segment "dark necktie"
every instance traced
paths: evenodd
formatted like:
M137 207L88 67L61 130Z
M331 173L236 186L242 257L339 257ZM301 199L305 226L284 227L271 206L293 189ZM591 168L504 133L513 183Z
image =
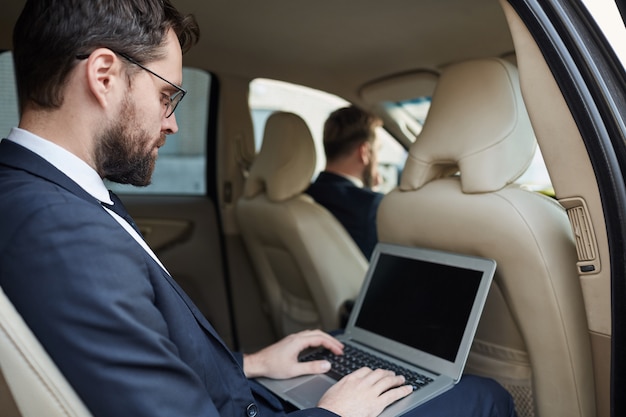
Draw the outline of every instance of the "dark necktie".
M138 227L130 215L127 211L119 197L111 191L109 191L110 197L113 202L113 205L101 202L102 205L117 214L130 224L137 233L143 238L143 236L140 231Z

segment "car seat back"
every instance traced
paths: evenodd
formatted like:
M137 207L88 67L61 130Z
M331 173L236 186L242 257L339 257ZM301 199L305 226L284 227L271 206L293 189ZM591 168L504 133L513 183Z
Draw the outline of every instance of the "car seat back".
M345 301L355 299L365 275L368 263L345 229L332 214L305 193L314 172L316 160L313 138L304 120L292 113L278 112L271 115L266 124L262 146L251 167L242 198L237 202L237 216L243 237L265 297L276 332L280 336L304 329L319 328L332 331L340 326L340 310Z
M495 378L512 392L520 417L586 417L595 415L595 406L592 358L582 291L576 268L577 259L573 233L565 210L556 200L516 185L515 181L523 174L533 158L536 142L520 91L517 70L510 62L499 59L480 59L450 65L442 71L423 130L411 147L399 187L385 196L378 211L378 234L381 241L446 250L496 259L498 268L465 371Z
M8 393L0 392L2 396L0 415L4 416L39 417L90 417L91 413L87 409L37 340L5 294L0 287L0 368L14 401L10 400ZM15 404L20 414L15 414Z

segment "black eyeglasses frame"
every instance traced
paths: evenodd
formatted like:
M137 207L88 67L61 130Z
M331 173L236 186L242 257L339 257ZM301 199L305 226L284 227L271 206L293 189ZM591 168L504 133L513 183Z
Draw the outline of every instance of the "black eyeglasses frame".
M137 66L173 87L178 91L172 95L168 96L169 101L167 104L165 111L165 117L168 118L173 114L177 106L187 93L185 89L178 85L171 82L148 68L138 62L127 54L114 51L112 51L116 54L131 63ZM91 54L80 54L76 55L76 59L83 60L88 58Z

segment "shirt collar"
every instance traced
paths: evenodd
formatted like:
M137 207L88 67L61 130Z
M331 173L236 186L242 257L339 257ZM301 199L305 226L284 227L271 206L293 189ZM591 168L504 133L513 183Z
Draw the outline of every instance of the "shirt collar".
M96 171L84 161L75 155L63 148L26 130L14 127L6 138L30 150L46 160L71 179L87 192L99 201L105 203L112 204L108 191L104 183Z
M347 179L354 183L357 187L362 188L364 187L364 185L363 181L356 177L348 175L344 175Z
M335 171L325 171L330 173L344 178L350 181L356 186L360 188L364 188L364 184L362 180L354 176L353 176Z

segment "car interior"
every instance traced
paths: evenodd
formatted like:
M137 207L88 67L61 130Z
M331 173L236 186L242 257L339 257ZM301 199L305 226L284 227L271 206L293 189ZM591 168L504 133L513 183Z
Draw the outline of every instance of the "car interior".
M181 12L195 14L201 28L200 42L184 56L183 84L190 92L175 113L180 129L160 151L152 186L142 189L110 184L126 205L152 249L233 350L253 352L294 331L318 327L329 332L341 328L369 264L339 222L304 192L325 164L320 134L325 117L334 109L351 103L380 117L396 158L382 167L387 183L377 222L379 241L450 251L496 259L496 273L465 372L494 378L512 394L519 417L606 417L626 414L618 389L626 374L623 340L626 297L626 190L624 186L626 86L623 66L582 0L425 0L399 1L347 0L331 3L171 0ZM91 416L4 294L0 291L0 414L7 417ZM25 0L6 0L0 8L0 126L3 138L18 121L11 61L11 31ZM312 96L333 95L328 108L302 101L304 88ZM546 180L540 184L527 179L539 165Z

